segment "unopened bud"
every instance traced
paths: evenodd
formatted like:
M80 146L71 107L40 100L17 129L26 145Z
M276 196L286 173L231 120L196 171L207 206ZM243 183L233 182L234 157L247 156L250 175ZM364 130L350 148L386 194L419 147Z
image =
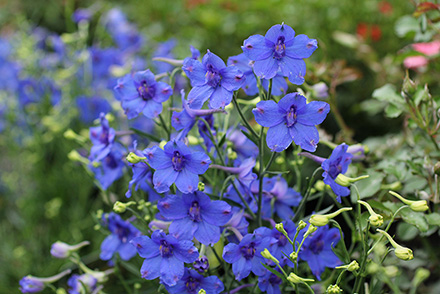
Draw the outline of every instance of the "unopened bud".
M262 257L268 259L272 261L277 264L279 264L279 261L271 254L267 248L265 248L261 253Z
M348 177L343 174L340 174L336 177L335 182L338 184L342 186L348 187L349 186L353 183L369 177L369 175L366 175L355 178Z
M386 266L384 269L386 275L391 278L396 277L399 271L399 269L395 266Z
M205 189L205 184L203 182L199 182L198 185L198 190L203 192Z
M313 281L315 280L311 279L302 278L298 276L292 272L292 274L291 272L287 278L287 280L295 284L309 282L315 282Z
M308 237L310 235L316 231L317 230L317 226L316 228L313 224L310 224L305 234L304 233L304 238Z
M67 156L68 156L69 160L74 161L80 162L86 165L90 164L89 163L89 160L86 158L80 155L77 150L71 150L73 151L69 152Z
M378 229L377 230L377 231L384 235L389 241L390 243L395 249L394 251L397 258L404 260L410 260L414 258L412 250L406 247L404 247L400 245L386 232L382 230Z
M52 256L56 258L60 258L60 259L69 257L71 253L80 249L81 248L90 244L88 241L85 241L75 245L70 245L60 241L58 241L53 244L52 244L50 252Z
M289 256L292 262L296 262L298 257L298 253L294 251L294 252L291 253L290 256Z
M354 260L349 264L345 265L336 267L336 269L345 269L351 272L355 271L359 269L359 265L357 261L355 260Z
M86 142L87 139L84 137L75 133L72 129L69 129L64 132L64 137L67 139L71 140L75 140L79 142L79 143L83 143Z
M116 201L113 207L113 210L117 213L124 213L129 206L136 204L136 202L135 201L131 201L126 203L123 203L119 201Z
M414 278L412 282L416 287L418 286L430 276L430 271L424 268L421 268L421 267L416 270Z
M417 87L414 81L412 81L409 77L408 71L406 71L406 73L405 77L403 81L402 90L406 93L412 95L416 93Z
M302 220L300 220L298 224L297 229L299 231L303 229L307 226L307 223Z
M127 156L126 158L128 162L133 163L131 164L136 164L143 161L147 159L146 157L140 157L134 153L132 152L130 152Z
M326 293L329 294L337 294L342 293L342 289L337 285L331 285L326 289Z
M314 188L318 191L324 191L326 187L326 184L321 180L319 180L315 183Z
M313 215L311 216L309 221L312 225L317 226L324 226L328 224L330 220L331 219L335 217L341 213L345 211L349 211L353 209L350 207L344 207L346 208L342 208L335 212L330 214L322 215Z
M429 209L429 207L426 200L418 200L414 201L406 199L397 193L393 191L389 191L389 193L397 198L407 205L409 205L410 209L417 212L423 212Z
M370 214L369 220L372 225L380 227L383 223L383 216L376 213L374 211L368 203L361 200L358 200L358 202L366 207Z
M200 289L198 293L199 294L206 294L207 293L204 289Z

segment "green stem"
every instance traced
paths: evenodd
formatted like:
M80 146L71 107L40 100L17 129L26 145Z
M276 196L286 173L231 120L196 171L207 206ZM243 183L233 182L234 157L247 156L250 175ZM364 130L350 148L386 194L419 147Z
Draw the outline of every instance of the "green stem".
M259 180L258 203L257 220L258 226L262 227L262 215L261 211L262 207L263 189L264 169L264 162L263 164L264 158L264 144L263 140L264 136L264 127L261 127L259 138L259 147L258 145L259 151L259 172L258 176Z
M246 209L250 215L251 215L254 220L256 217L255 213L253 213L247 202L245 200L243 196L239 190L235 183L235 181L231 181L234 188L239 196L239 197L244 204L246 208Z
M295 215L293 218L293 222L295 222L299 220L301 214L306 202L307 202L307 198L309 197L312 185L313 180L316 174L321 170L322 170L322 167L318 167L313 173L310 179L306 193L301 201L299 206L295 213Z
M166 124L164 119L163 118L161 114L158 115L160 116L158 116L160 120L162 128L164 129L167 134L168 140L170 140L171 134L171 133Z
M255 131L250 125L244 116L244 115L242 112L240 107L239 106L237 101L236 100L236 94L234 94L233 99L233 101L234 105L238 112L240 116L242 121L251 134L256 138L259 138L258 134Z
M204 119L200 117L198 117L198 120L202 121L205 125L209 132L209 136L212 143L213 143L219 157L222 165L225 165L225 161L223 157L222 153L218 145L212 132L208 122Z

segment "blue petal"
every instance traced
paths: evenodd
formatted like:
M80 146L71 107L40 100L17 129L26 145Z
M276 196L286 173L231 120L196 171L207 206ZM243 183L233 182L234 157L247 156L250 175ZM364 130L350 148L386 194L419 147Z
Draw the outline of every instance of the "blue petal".
M266 268L261 264L264 263L265 263L265 259L261 257L257 256L254 256L253 260L252 258L252 271L255 275L260 276L265 274L266 272Z
M148 237L146 236L140 236L132 239L130 242L137 250L139 255L143 258L144 258L148 259L156 256L160 254L159 248L159 244L158 244Z
M158 116L162 111L163 108L161 103L157 102L153 100L148 100L146 103L144 108L143 111L144 116L151 119L158 117Z
M206 101L210 98L214 91L214 88L208 85L204 85L202 86L196 86L192 88L187 97L190 108L194 109L198 109L202 108L203 105L205 101Z
M272 95L280 96L281 95L285 94L288 88L287 82L283 76L279 74L278 74L273 78L272 91ZM266 91L268 91L269 85L269 80L266 79L262 79L262 83L263 87Z
M175 182L176 187L183 193L190 193L196 191L198 188L199 178L197 174L193 173L186 168L183 169L183 170L179 172L174 172L178 175L174 182Z
M249 260L247 260L243 257L242 257L232 264L232 269L237 281L239 281L248 276L250 276L249 275L251 271L251 261Z
M287 43L293 40L295 36L295 31L289 26L285 24L281 25L278 24L273 26L266 32L265 38L275 44L277 43L279 37L283 36L284 38L284 43Z
M216 200L217 201L212 201L207 207L203 207L201 211L201 213L203 220L209 223L214 225L221 226L225 225L231 218L232 217L231 212L231 206L225 202L224 201Z
M177 258L183 262L188 263L193 263L198 257L198 251L196 247L194 245L192 241L186 240L181 240L180 242L179 240L179 245L174 248L174 253Z
M195 152L191 154L191 159L190 161L186 163L185 167L191 172L197 174L204 174L207 170L208 169L211 162L209 156L201 152Z
M175 182L180 172L176 172L173 167L167 167L169 168L156 170L153 176L153 181L154 187L158 193L162 193L168 191L170 186Z
M307 36L303 34L299 35L297 35L294 39L293 45L286 48L285 52L287 56L288 56L292 58L301 59L310 57L312 54L317 48L317 40L315 39L311 39Z
M220 237L220 229L218 226L212 225L206 222L202 221L203 222L198 223L198 228L195 232L194 237L201 243L207 245L213 245L219 241Z
M133 78L134 81L138 83L140 83L143 81L144 81L150 86L155 84L156 83L154 75L148 68L147 70L134 73Z
M255 117L257 123L264 127L272 127L277 125L281 123L285 120L285 112L277 105L275 101L270 100L268 101L261 101L257 103L256 108L252 110Z
M118 252L121 258L121 259L126 261L131 259L132 257L136 255L136 249L132 244L128 243L122 243L120 247L118 248Z
M306 105L306 98L298 93L290 93L286 95L278 102L278 106L280 107L286 112L290 111L291 106L293 105L297 108L295 109L300 109Z
M289 128L283 123L281 123L276 126L270 127L267 132L267 134L266 141L268 146L271 150L273 152L280 152L288 148L292 142L292 137L290 133L289 132Z
M270 57L269 58L261 60L255 61L254 66L253 68L256 75L261 78L266 79L270 79L277 75L278 70L280 67L279 61L274 58Z
M317 146L318 141L319 143L319 134L317 128L314 126L307 126L299 123L295 123L289 130L295 144L299 146L303 149L312 152L316 151Z
M191 86L193 87L197 86L201 86L205 84L205 77L206 71L201 62L197 60L190 58L186 58L184 61L182 68L190 80L191 82Z
M177 258L173 256L168 258L163 258L160 267L160 272L161 282L162 282L169 286L174 286L182 277L184 273L184 266L183 262L177 259Z
M155 95L152 99L160 103L165 101L173 94L173 90L171 86L163 82L157 82L156 87Z
M158 256L153 258L144 260L143 264L140 271L142 278L149 280L152 280L159 277L160 275L160 268L162 260L162 256Z
M216 68L217 72L226 67L226 66L223 60L219 57L213 53L208 50L208 51L204 56L202 62L203 66L206 68L210 65L212 65L215 70Z
M224 248L222 256L224 260L228 263L234 263L242 257L241 255L240 248L237 244L232 243L228 243Z
M183 111L178 113L173 111L171 123L174 128L178 131L185 129L186 132L189 132L194 125L195 123L195 119L188 115L188 114L184 109Z
M193 237L195 232L198 228L199 227L199 223L193 222L189 217L185 217L185 218L173 221L170 226L169 229L169 233L173 235L175 237L179 239L185 239L192 240ZM185 211L187 215L188 214L188 210L183 210Z
M250 72L252 73L246 75L246 77L245 84L241 87L248 96L252 96L258 93L257 81L253 72Z
M244 53L250 60L254 60L254 61L266 59L272 56L273 54L273 48L270 48L272 47L266 45L266 41L264 36L260 35L253 35L244 41L243 46L241 47Z
M347 196L350 194L350 190L348 187L342 186L338 184L334 181L332 179L329 184L333 191L337 196ZM328 184L327 182L326 184ZM325 180L324 181L325 183Z
M158 201L157 207L159 210L162 216L170 220L181 219L187 216L188 212L187 209L190 207L186 207L186 206L181 196L175 195L168 195L167 197Z
M155 146L144 150L143 153L147 158L147 160L150 166L154 169L164 169L172 166L172 162L170 157L168 157L162 149L157 146Z
M132 119L138 116L140 112L144 109L146 103L142 99L138 98L140 99L127 100L123 100L121 101L121 105L124 110L125 114L126 114L128 119Z
M306 66L304 60L300 59L296 59L286 56L280 61L279 65L283 75L288 77L289 81L293 83L293 84L300 85L304 83L304 77L306 73Z
M218 277L214 276L210 276L205 278L200 282L200 288L205 290L207 294L216 294L220 293L224 290L224 286L220 279Z
M121 242L118 237L118 236L112 234L108 236L107 236L101 244L101 249L100 258L103 260L110 260L117 249Z
M328 103L319 101L312 101L302 108L297 110L297 122L306 125L312 126L320 124L323 122L330 110L330 107Z
M240 71L237 67L233 66L229 66L221 70L220 73L222 77L221 84L222 87L229 91L234 91L240 89L243 85L246 79L242 71Z
M218 86L212 94L210 98L209 106L211 109L215 109L224 108L231 103L233 94L233 92L226 89L221 86Z

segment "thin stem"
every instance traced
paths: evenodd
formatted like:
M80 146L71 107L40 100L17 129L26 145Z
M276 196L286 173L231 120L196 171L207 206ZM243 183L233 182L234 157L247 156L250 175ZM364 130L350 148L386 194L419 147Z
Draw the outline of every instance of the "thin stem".
M253 212L252 211L248 204L245 200L243 195L241 193L236 185L234 180L232 181L231 181L234 188L239 196L239 197L245 206L247 211L251 215L254 220L256 217L255 213Z
M264 136L264 127L261 127L259 138L259 147L258 145L259 151L259 175L258 173L259 181L258 202L258 207L257 216L258 226L262 227L262 212L261 214L262 207L263 189L264 169L265 171L263 160L264 162L264 144L263 140Z
M293 218L293 222L296 222L299 218L299 216L302 211L304 207L311 190L313 180L316 174L321 170L322 170L322 167L318 167L313 173L310 179L306 193L301 201L299 206L297 210L296 211L295 215Z
M244 116L244 115L241 110L241 109L238 104L236 100L236 96L234 93L233 100L234 105L238 112L240 116L242 121L245 125L246 127L249 131L255 138L259 138L258 134L255 131L250 125Z
M170 140L171 134L171 133L166 124L164 119L163 118L161 114L158 115L160 116L158 116L160 120L162 128L164 129L167 134L168 138L168 140Z
M276 152L272 152L271 156L269 160L269 161L264 169L263 174L266 174L268 170L272 164L274 160L275 160L278 155L278 153Z
M209 132L210 139L212 142L217 152L218 156L220 159L222 165L225 165L225 162L223 156L219 147L211 130L211 128L206 120L200 117L197 118L197 119L203 122L208 130Z

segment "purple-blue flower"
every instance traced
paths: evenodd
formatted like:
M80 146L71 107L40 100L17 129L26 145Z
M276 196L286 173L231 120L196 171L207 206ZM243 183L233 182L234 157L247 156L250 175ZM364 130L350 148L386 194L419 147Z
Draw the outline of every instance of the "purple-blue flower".
M268 270L267 270L265 274L263 275L258 277L258 286L260 290L268 294L281 294L280 288L281 282L282 284L282 279ZM273 269L279 272L280 272L278 268Z
M347 170L353 156L351 153L347 152L349 146L344 143L337 146L333 151L331 155L328 159L324 160L321 165L324 171L323 175L324 179L323 180L325 184L330 185L333 191L338 197L342 196L346 196L350 194L350 188L342 186L336 183L335 180L339 174L344 174Z
M264 101L260 101L253 110L256 122L264 127L269 127L267 134L266 141L269 148L273 151L280 152L288 148L293 141L302 148L308 151L314 152L319 141L319 136L316 125L322 123L330 110L330 106L326 102L314 101L307 103L306 98L298 93L291 93L284 96L277 104L274 100Z
M218 277L214 276L204 277L192 269L185 268L185 272L182 278L178 281L176 285L171 287L166 285L165 286L169 293L174 294L198 294L201 289L205 290L207 294L219 294L224 290L224 286Z
M261 252L266 248L268 248L271 242L271 237L263 237L255 233L245 235L239 244L230 243L224 247L223 258L227 263L231 263L233 272L237 280L239 281L248 276L251 271L258 276L264 275L266 270L262 264L266 263L264 259L261 255Z
M91 293L96 289L97 285L97 279L93 276L89 274L84 274L80 275L74 274L68 279L67 284L70 288L68 289L68 293L70 294L74 294Z
M144 116L152 119L157 117L162 111L162 103L168 99L172 95L173 91L169 85L163 82L156 82L154 75L148 68L147 70L134 73L135 74L129 74L118 80L117 85L114 89L121 101L121 105L128 119L132 119L138 116L142 112Z
M169 191L169 187L174 183L179 190L183 193L190 193L197 190L199 181L198 175L205 173L211 162L210 157L201 152L193 152L181 141L170 141L165 145L163 150L156 146L143 150L151 167L156 170L153 176L153 184L157 192L161 193Z
M304 77L306 73L306 66L303 59L310 57L313 52L317 49L317 40L308 38L306 35L299 35L295 37L295 31L288 25L282 24L280 25L275 25L268 30L265 36L259 35L254 35L245 40L242 49L249 59L255 61L253 68L256 75L265 79L270 79L274 77L279 70L294 84L301 85L304 81Z
M220 227L226 224L231 219L231 206L223 201L212 201L207 195L199 191L190 194L170 195L159 201L157 206L164 219L173 220L169 228L169 233L180 239L191 239L194 237L201 243L207 245L212 245L218 242L220 238Z
M89 167L104 190L108 189L113 182L122 177L125 164L123 160L124 156L125 150L120 144L116 143L112 145L109 153L103 158L98 162L93 162L89 164ZM97 167L94 163L98 163Z
M321 226L313 234L306 238L298 255L298 258L307 262L312 272L317 278L319 280L321 280L321 275L324 271L325 267L334 268L342 264L341 262L332 250L332 247L335 247L340 238L339 232L337 228L328 228L328 226Z
M86 96L80 96L76 98L76 103L79 113L79 117L81 121L87 124L92 124L95 119L99 118L100 113L106 113L111 112L112 108L108 101L102 97L94 96L90 97Z
M143 236L134 238L131 242L135 247L141 257L145 259L141 268L141 277L150 281L159 277L161 278L161 282L169 286L174 286L184 276L184 263L192 263L198 258L198 252L196 247L194 247L192 242L188 240L180 240L171 235L167 235L161 230L155 230L151 237Z
M190 80L193 87L188 95L189 104L191 108L200 109L207 100L210 99L209 107L214 109L223 108L232 101L233 92L239 89L243 84L245 79L243 74L237 67L231 66L226 67L224 61L216 55L208 51L203 58L202 64L200 61L190 58L185 58L182 68Z
M32 276L24 276L19 282L20 286L19 290L23 293L34 293L42 291L45 287L45 286L44 282L39 280L39 279Z
M99 161L106 157L110 152L113 146L115 138L115 130L109 126L109 122L105 117L105 113L100 113L100 126L95 127L91 127L89 133L92 144L90 155L90 159L94 161Z
M140 231L135 227L128 221L123 220L118 214L111 212L103 215L102 219L104 224L112 234L108 235L101 244L101 249L100 258L103 260L110 260L117 252L122 260L128 260L132 258L136 254L136 250L129 242L134 238L141 235Z

